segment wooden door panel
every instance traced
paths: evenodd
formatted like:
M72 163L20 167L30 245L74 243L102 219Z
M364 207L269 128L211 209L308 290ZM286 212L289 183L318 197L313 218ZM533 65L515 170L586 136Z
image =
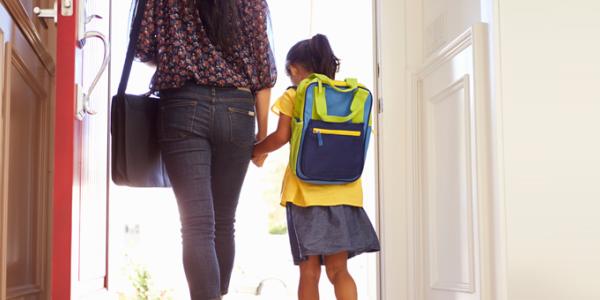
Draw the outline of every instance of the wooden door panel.
M0 299L30 300L37 299L47 299L49 295L49 262L48 258L49 244L48 229L50 224L48 215L50 199L51 167L50 157L52 144L50 134L52 127L51 108L53 84L54 60L48 47L44 42L53 39L51 30L41 29L32 13L33 7L47 1L32 1L0 0L0 31L5 32L1 47L6 50L0 57L3 68L3 79L0 85L2 116L0 123L0 220L3 229L0 233Z
M14 53L18 53L22 59L21 64L33 77L34 82L28 83L37 85L30 88L34 88L39 92L43 92L45 97L49 97L49 91L46 90L51 78L48 74L48 70L44 64L38 59L37 54L33 49L25 36L19 31L15 31L12 41L11 41Z
M6 100L11 102L11 125L9 154L10 160L8 166L11 184L8 188L8 210L11 212L8 217L8 232L7 271L10 275L7 282L9 291L27 284L35 285L35 258L31 251L37 246L34 238L37 234L34 223L37 219L34 213L37 206L37 191L30 188L36 186L36 179L34 167L38 164L35 160L35 153L39 151L36 145L37 125L37 119L35 115L38 108L31 102L36 100L31 90L27 90L27 83L12 62L11 67L11 96Z
M11 54L10 88L11 93L9 98L4 100L10 102L10 111L11 121L10 128L8 172L9 176L8 197L8 222L7 277L7 299L18 297L25 294L42 296L44 274L42 274L45 260L45 252L39 250L47 249L47 240L42 229L47 223L47 219L44 213L48 197L44 193L43 182L49 180L43 176L47 168L42 165L44 155L46 151L42 147L47 134L43 134L45 125L41 122L47 96L43 89L37 82L36 76L28 69L23 59L16 52L14 47Z
M17 48L24 50L20 46L23 37L33 52L48 71L51 78L54 73L55 69L53 50L55 36L55 28L51 20L47 21L48 27L44 28L38 18L32 16L32 9L22 1L18 0L0 0L0 3L4 5L0 10L0 15L2 19L1 25L5 32L5 37L12 39ZM48 0L44 0L39 6L45 8L53 7ZM20 33L21 37L15 35L16 31ZM28 58L28 56L22 55L24 57Z
M24 12L28 15L31 20L33 20L34 15L33 13L33 9L36 5L37 6L39 5L37 3L40 1L24 0L19 0L18 2L23 6L24 10Z

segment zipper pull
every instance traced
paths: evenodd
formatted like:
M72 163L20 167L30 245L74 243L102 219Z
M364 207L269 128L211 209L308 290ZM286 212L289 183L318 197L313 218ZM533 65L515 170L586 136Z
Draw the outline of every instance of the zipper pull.
M319 146L323 146L324 142L323 144L323 140L322 135L320 130L317 130L317 134L318 144Z

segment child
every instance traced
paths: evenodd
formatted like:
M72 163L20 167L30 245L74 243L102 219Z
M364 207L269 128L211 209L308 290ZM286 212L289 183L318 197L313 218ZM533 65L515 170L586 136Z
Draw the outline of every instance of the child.
M361 181L340 185L320 185L303 182L288 167L284 176L281 204L286 206L289 236L294 263L300 267L300 279L298 291L299 299L319 299L318 286L322 263L326 268L327 276L334 286L336 296L338 300L357 300L357 291L355 283L347 269L347 259L362 253L379 251L380 247L375 231L362 206L363 195ZM301 41L291 48L287 56L286 71L295 87L304 79L313 73L323 74L333 79L339 67L339 60L334 54L326 37L319 34L310 39ZM254 147L253 162L260 167L268 153L278 149L290 141L292 115L296 90L290 87L274 104L272 110L279 115L278 129Z

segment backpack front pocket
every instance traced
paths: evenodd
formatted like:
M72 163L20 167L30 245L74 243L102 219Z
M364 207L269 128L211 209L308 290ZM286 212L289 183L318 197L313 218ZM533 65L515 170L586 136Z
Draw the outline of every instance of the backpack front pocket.
M365 142L363 132L364 128L364 124L341 123L331 123L320 121L311 121L304 137L302 148L299 165L301 170L300 178L306 180L330 181L335 182L350 182L354 181L360 177L364 164Z
M324 140L323 136L326 135L340 136L353 137L360 137L361 135L361 131L341 130L328 129L320 128L313 128L313 134L316 134L319 147L324 145Z

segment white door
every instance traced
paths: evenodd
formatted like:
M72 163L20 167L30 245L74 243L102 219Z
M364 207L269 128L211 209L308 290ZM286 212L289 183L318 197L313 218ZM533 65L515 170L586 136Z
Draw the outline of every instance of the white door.
M486 161L490 160L486 135L487 131L488 83L487 36L484 24L478 24L461 35L441 50L433 54L415 78L413 99L417 126L413 133L417 147L415 153L416 198L414 204L414 270L417 284L415 295L417 299L440 300L469 300L482 299L482 258L480 249L487 243L480 220L488 206L487 192L489 188Z

